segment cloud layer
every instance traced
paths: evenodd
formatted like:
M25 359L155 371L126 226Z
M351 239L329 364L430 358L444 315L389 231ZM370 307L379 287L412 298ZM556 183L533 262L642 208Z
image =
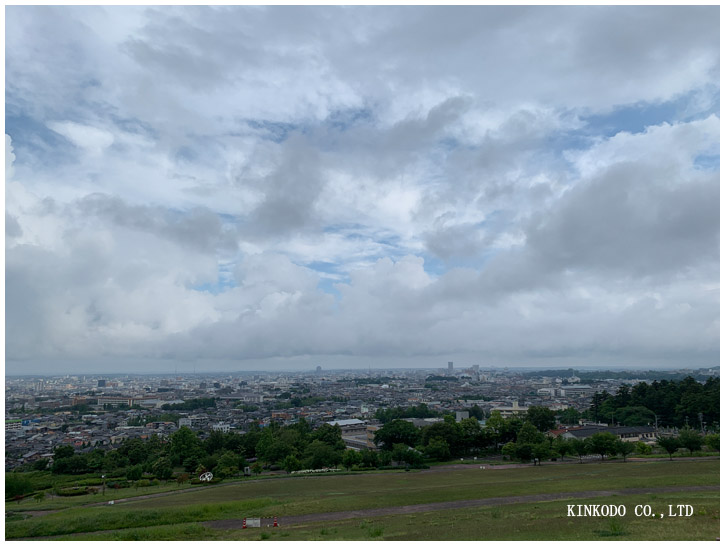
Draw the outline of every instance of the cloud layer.
M455 358L482 365L716 365L719 351L719 31L717 7L124 7L7 7L6 18L6 352L9 371L62 371L74 366L90 371L166 369L168 362L199 362L202 369L299 366L434 365Z

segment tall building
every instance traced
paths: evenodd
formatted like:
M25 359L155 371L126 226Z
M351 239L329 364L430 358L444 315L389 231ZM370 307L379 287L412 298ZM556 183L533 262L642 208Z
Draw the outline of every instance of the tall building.
M448 363L448 370L449 374L452 374L453 372L453 363L454 362L450 361Z

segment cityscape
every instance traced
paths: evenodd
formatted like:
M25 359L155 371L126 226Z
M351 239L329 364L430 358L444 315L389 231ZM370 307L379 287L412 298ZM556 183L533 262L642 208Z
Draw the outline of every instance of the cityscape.
M721 537L720 484L721 229L720 11L719 5L191 5L7 5L5 11L5 292L5 540L170 541L569 541L717 541Z
M562 370L525 373L514 369L485 369L478 365L456 369L452 361L440 369L402 369L377 371L316 369L308 372L272 373L165 375L79 375L55 377L6 377L6 469L52 457L54 448L60 445L69 445L82 452L119 447L125 440L155 436L166 439L183 425L197 431L204 439L213 431L244 433L253 425L293 425L303 418L315 428L325 423L340 424L346 447L353 449L378 449L371 433L379 428L380 422L375 416L378 410L389 408L412 408L423 404L433 412L453 414L458 421L471 415L471 408L476 406L481 425L494 411L505 417L524 416L530 406L541 406L557 414L573 409L577 418L567 423L574 428L587 422L577 416L590 408L595 393L615 394L623 386L632 386L651 379L636 378L636 372L600 374L602 378L583 381L571 369L571 376ZM695 370L673 370L642 373L663 379L693 376L699 379L719 378L719 367ZM702 431L719 431L719 422L703 422L694 415L686 416L688 423ZM667 425L658 431L655 415L641 432L654 439L654 434L667 431ZM215 401L212 407L184 409L184 403L201 399ZM599 422L589 422L605 427L619 425L612 415L602 415ZM439 417L419 421L418 425L427 425L444 420ZM634 378L604 379L608 374ZM588 371L586 375L596 377L598 372Z

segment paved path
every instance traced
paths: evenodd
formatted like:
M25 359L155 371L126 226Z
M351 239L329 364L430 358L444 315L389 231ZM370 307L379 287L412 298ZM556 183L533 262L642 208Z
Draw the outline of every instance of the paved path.
M575 499L656 493L709 491L714 490L719 492L720 486L691 486L677 487L666 487L638 488L537 494L533 495L498 497L422 504L370 509L278 517L278 525L283 526L309 522L334 521L347 519L409 514L434 511L475 507L482 506L496 506L512 504L539 502L567 499ZM215 529L242 529L242 519L228 519L204 522L205 526ZM273 518L262 518L262 526L272 526Z

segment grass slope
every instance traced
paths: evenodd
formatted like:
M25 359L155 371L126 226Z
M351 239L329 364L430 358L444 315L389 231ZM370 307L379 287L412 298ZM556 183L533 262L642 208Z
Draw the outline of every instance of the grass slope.
M214 531L202 528L195 522L257 516L283 516L495 497L544 493L651 487L719 484L719 460L702 461L609 463L581 465L576 464L492 470L469 469L446 472L397 473L347 476L322 476L246 482L212 489L195 489L181 494L142 500L111 506L72 508L53 514L16 521L6 521L6 538L56 536L104 530L118 530L102 538L130 539L132 535L159 539L204 537L215 538L265 538L260 530L249 530L242 536L229 531ZM594 533L594 522L581 522L584 518L576 518L575 527L570 531L564 501L536 503L526 510L524 505L476 508L432 512L429 519L420 515L376 518L369 528L360 528L360 522L335 522L302 525L275 531L274 539L371 539L379 524L384 530L379 536L401 540L435 536L453 539L437 520L449 518L453 513L467 521L471 536L464 539L495 538L487 529L471 522L490 512L490 520L507 519L507 514L520 514L522 524L501 523L501 530L508 538L525 539L523 532L528 528L535 538L560 516L563 536L573 536L576 529ZM719 518L719 494L715 493L687 493L702 500L702 510L712 510L711 501L715 503ZM616 534L618 529L602 530L626 538L641 537L641 521L624 521L628 535ZM675 521L664 520L647 524L685 529L696 516ZM410 529L400 528L401 521L415 521ZM596 504L615 502L610 498L593 500ZM680 493L666 494L663 499L673 499ZM552 505L552 511L537 512ZM709 512L697 518L713 517ZM331 535L319 535L326 528Z

